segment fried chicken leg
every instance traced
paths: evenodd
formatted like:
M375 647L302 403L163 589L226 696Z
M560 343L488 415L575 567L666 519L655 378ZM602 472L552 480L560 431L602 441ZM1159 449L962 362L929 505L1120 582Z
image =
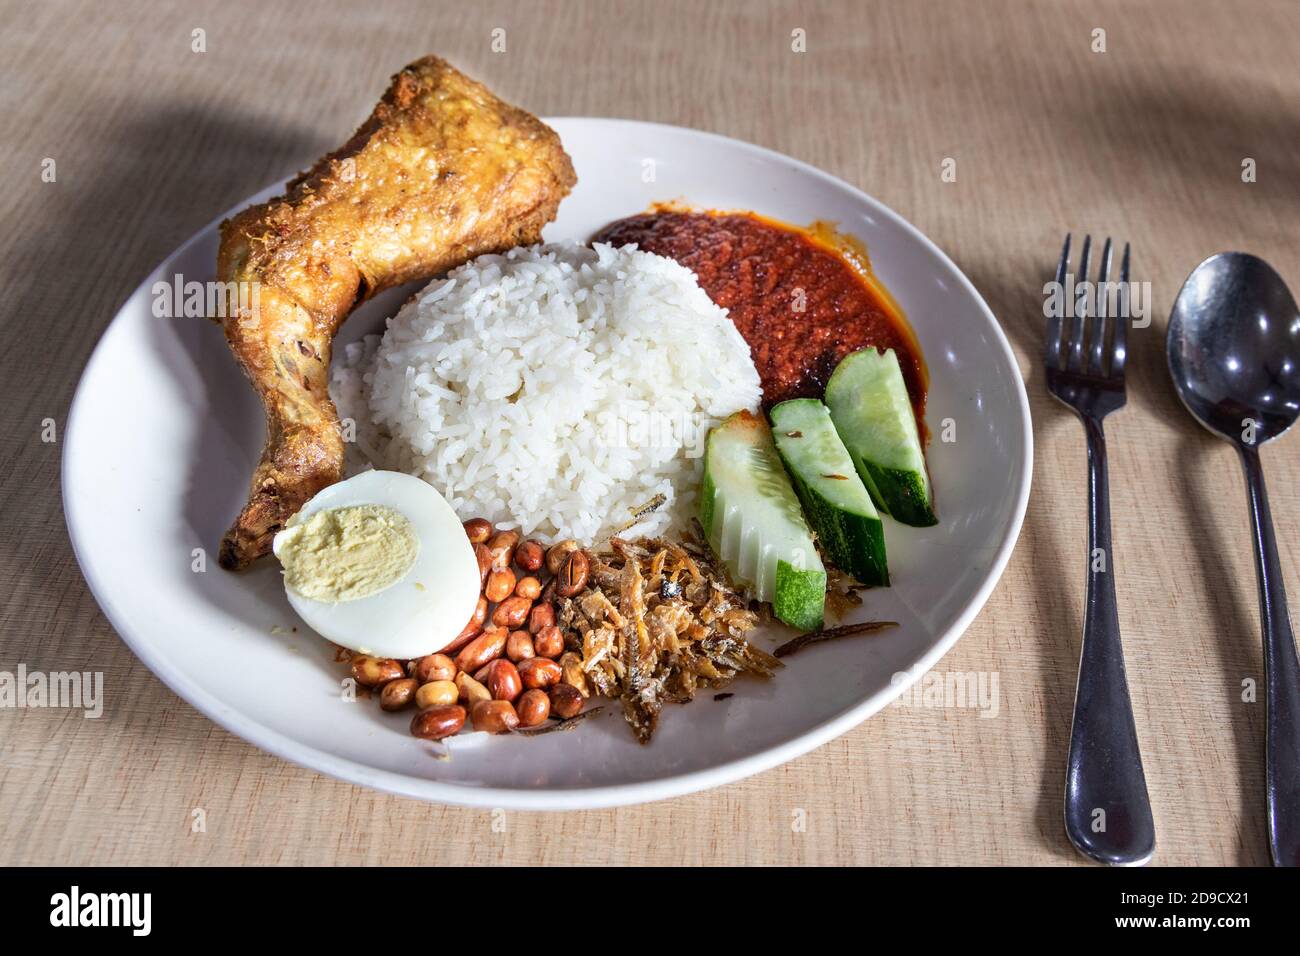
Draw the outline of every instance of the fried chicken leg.
M228 309L224 324L228 344L266 405L267 443L252 479L249 501L221 543L219 562L225 569L241 569L269 551L274 534L316 492L342 478L343 440L327 387L333 336L354 306L383 289L440 274L476 256L536 242L577 178L556 134L530 114L506 104L437 57L425 57L398 73L375 111L346 144L290 183L284 196L250 208L222 224L217 273L227 290L254 287L256 308Z

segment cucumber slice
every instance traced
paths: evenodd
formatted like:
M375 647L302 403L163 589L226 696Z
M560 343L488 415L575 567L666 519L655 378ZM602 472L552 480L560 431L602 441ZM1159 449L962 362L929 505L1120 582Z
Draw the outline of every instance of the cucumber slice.
M866 488L856 472L849 454L834 427L828 408L818 399L797 399L780 403L770 410L773 438L809 521L826 553L838 567L865 585L889 585L883 525Z
M811 631L822 627L827 576L794 491L779 459L767 423L746 410L731 416L711 431L707 440L703 486L701 492L701 521L710 543L737 583L744 586L754 598L771 603L776 617L794 627Z
M899 521L912 526L936 525L931 486L921 446L915 416L896 355L892 349L881 353L872 348L850 354L842 360L828 382L824 397L834 424L876 506Z

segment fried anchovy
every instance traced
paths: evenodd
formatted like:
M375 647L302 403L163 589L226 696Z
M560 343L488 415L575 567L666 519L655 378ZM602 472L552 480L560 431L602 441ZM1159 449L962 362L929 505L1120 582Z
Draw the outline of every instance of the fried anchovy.
M623 570L619 606L619 611L624 619L623 638L624 688L621 698L625 717L642 744L648 743L654 731L661 708L651 674L645 673L642 658L647 638L644 616L645 612L642 591L643 580L638 561L628 559Z
M621 525L614 531L614 535L618 535L636 526L643 518L659 509L667 501L666 494L658 493L642 505L628 509L632 516L630 520Z
M600 551L591 554L591 577L584 593L560 602L558 621L565 630L568 645L579 651L582 670L601 697L618 699L625 718L640 742L649 742L665 704L690 701L702 688L719 689L743 672L766 678L783 665L769 654L747 643L746 635L760 620L743 596L727 586L708 551L693 542L612 537Z

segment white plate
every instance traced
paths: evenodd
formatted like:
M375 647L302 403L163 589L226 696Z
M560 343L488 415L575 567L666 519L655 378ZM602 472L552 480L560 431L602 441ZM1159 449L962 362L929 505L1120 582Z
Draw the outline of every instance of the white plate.
M1026 394L1011 350L993 315L969 281L935 245L881 203L815 168L755 146L687 129L613 119L551 119L575 163L579 181L545 238L584 240L607 223L663 200L682 199L703 207L749 209L795 224L830 219L866 243L876 271L910 317L932 374L927 419L936 436L928 451L941 523L916 530L885 521L892 587L869 592L864 615L902 622L891 632L806 649L771 682L740 680L724 702L705 694L690 706L668 706L651 746L637 745L614 707L572 732L529 739L472 735L450 741L451 760L434 760L431 746L407 735L410 714L383 714L374 701L345 702L339 688L345 673L325 643L306 631L287 605L273 559L240 576L216 566L215 545L240 506L264 437L259 403L229 354L219 327L202 320L153 317L151 285L178 274L201 281L212 279L218 238L216 221L185 244L135 291L106 331L84 373L70 412L63 465L63 495L71 537L86 579L108 618L133 651L175 692L229 731L288 760L370 787L453 804L526 809L589 808L653 800L724 784L787 761L841 734L883 707L948 651L984 604L1013 550L1028 499L1032 439ZM362 309L345 327L341 342L379 328L407 291L395 291ZM955 420L956 442L938 441L939 423ZM196 549L205 549L206 571L195 572ZM769 648L787 632L758 638ZM278 191L278 185L248 200L256 203Z

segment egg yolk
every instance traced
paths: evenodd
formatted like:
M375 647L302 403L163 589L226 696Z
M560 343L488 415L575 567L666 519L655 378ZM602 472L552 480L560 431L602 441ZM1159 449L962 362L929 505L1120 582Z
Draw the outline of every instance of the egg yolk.
M301 522L291 521L277 540L276 554L283 565L286 587L303 597L332 604L362 599L383 591L403 578L415 562L419 549L419 543L410 521L401 513L385 505L365 504L318 511Z

